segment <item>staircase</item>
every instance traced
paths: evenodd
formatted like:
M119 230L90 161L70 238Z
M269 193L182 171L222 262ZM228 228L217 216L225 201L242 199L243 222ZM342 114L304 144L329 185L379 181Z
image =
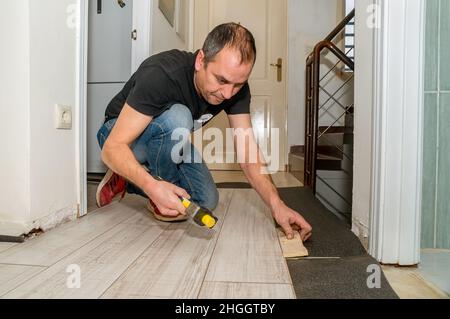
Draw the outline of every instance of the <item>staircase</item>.
M347 42L349 34L345 32L348 26L354 24L355 11L353 10L345 18L324 40L318 43L307 60L306 75L306 138L304 146L292 146L289 155L289 165L291 173L295 176L307 187L312 188L316 196L328 209L347 222L351 223L353 177L353 158L354 96L353 91L354 77L353 46L341 45L346 50L345 54L339 47L339 40Z

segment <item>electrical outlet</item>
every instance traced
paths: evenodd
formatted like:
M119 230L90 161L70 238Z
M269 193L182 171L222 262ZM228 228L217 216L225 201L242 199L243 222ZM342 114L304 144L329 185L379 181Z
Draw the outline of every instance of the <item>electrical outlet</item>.
M55 109L55 122L56 129L62 129L71 130L72 128L72 108L69 106L62 105L58 104L56 104Z

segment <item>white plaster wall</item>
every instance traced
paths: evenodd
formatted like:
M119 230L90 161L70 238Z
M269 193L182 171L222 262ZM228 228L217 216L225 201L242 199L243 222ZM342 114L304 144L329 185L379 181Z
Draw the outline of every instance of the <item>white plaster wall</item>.
M158 0L153 0L152 11L152 50L154 54L169 50L175 49L184 50L188 50L189 46L189 38L183 41L172 26L169 23L158 7ZM191 5L185 5L186 11L184 13L188 18L191 13L189 9ZM190 20L185 24L190 27ZM181 0L184 1L191 1L189 0Z
M30 85L30 115L31 121L30 162L31 174L30 178L31 194L31 219L36 220L62 210L76 207L77 202L76 185L75 130L56 130L54 123L54 109L56 103L68 105L75 109L76 68L76 30L69 28L67 22L68 18L67 7L77 2L73 0L46 0L36 1L30 0L30 54L31 60Z
M1 125L2 146L5 154L0 157L0 171L2 175L0 210L0 235L18 236L40 226L45 229L52 227L57 215L60 221L75 215L77 204L77 186L74 130L66 131L55 130L54 109L56 102L75 107L76 30L68 27L67 21L69 17L68 6L75 3L75 0L43 0L39 1L27 0L4 2L0 15L2 40L10 44L8 50L1 50L0 57L5 64L2 68L0 82L2 87L1 106Z
M353 230L365 243L368 236L370 213L371 189L371 173L372 165L371 161L372 155L371 149L372 141L372 134L373 86L373 46L374 36L373 29L368 27L367 22L370 14L366 12L368 8L373 2L373 0L357 0L355 5L356 11L355 32L355 62L357 70L355 73L355 124L354 157L354 174L353 197Z
M29 0L17 0L4 2L0 11L0 39L2 39L2 50L0 50L0 145L1 149L0 164L0 219L0 235L13 236L24 228L23 222L30 218L30 189L29 146L30 142L29 115L29 85L30 81L29 66Z
M304 145L305 135L305 80L306 60L307 56L311 53L315 45L329 34L340 21L339 12L342 8L339 0L288 0L288 7L289 30L288 35L288 104L288 145Z

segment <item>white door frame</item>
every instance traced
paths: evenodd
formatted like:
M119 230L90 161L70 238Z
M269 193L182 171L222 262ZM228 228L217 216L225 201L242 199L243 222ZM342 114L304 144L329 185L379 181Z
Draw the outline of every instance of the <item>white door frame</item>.
M133 30L138 30L137 37L137 41L132 41L132 73L134 73L145 59L149 57L149 56L152 51L152 13L154 9L154 0L133 0Z
M76 119L75 123L76 129L76 145L78 186L78 201L79 205L78 212L79 217L83 216L87 214L87 81L88 59L88 0L78 0L79 15L77 33L77 50L76 95L77 100L76 104L78 107L75 111ZM142 61L149 56L152 51L152 21L151 16L154 0L133 0L133 29L138 30L138 40L132 42L132 71L134 72Z
M424 106L424 66L425 0L375 0L381 21L380 27L375 32L374 107L374 115L371 218L370 227L370 254L384 264L413 265L420 263L421 206L422 190L422 153Z

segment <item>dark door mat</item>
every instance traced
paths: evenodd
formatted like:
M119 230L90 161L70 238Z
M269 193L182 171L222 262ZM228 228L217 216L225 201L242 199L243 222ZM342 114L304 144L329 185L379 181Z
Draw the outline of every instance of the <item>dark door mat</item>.
M220 189L251 189L252 187L249 183L239 182L227 182L223 183L216 183L216 187Z
M310 189L294 187L296 188L282 188L278 189L281 198L288 206L302 214L305 219L310 223L313 228L313 234L310 240L305 242L305 246L308 250L311 257L345 257L365 255L366 251L357 237L352 233L348 224L341 220L323 206L315 197Z
M379 266L378 261L367 255L365 256L349 257L337 259L288 260L288 266L296 294L298 299L398 299L398 297L389 284L380 268L379 267L380 280L380 288L368 288L368 278L371 284L378 281L372 281L374 273L373 269L367 269L371 265L375 265Z

